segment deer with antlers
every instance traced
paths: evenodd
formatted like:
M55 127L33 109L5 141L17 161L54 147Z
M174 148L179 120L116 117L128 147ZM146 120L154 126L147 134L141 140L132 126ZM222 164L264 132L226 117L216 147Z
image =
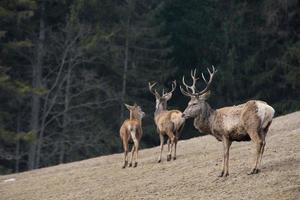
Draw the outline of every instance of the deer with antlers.
M133 167L137 167L138 162L138 154L139 146L142 135L142 119L145 115L146 114L142 111L141 107L135 104L132 106L125 104L126 108L129 110L130 114L130 118L124 121L120 129L120 136L123 144L124 152L124 164L122 168L126 167L128 163L128 143L130 138L132 139L134 144L133 144L131 152L131 156L129 164L130 168L132 165L134 154L135 156L135 163L134 163Z
M195 85L197 80L199 79L196 75L196 69L190 73L193 81L191 86L186 84L184 76L182 80L185 89L180 86L181 93L191 98L187 107L183 113L183 118L194 118L194 127L200 131L213 135L218 141L222 141L224 150L223 161L223 168L220 177L224 177L228 176L229 149L233 141L253 141L256 147L256 154L254 166L249 174L255 174L259 172L258 166L260 165L266 142L265 141L266 135L271 124L275 112L274 109L265 102L257 100L251 100L243 104L235 106L221 108L216 110L212 109L206 100L208 99L210 93L209 89L211 85L213 78L217 71L212 65L212 71L208 70L210 76L208 82L202 72L202 77L207 86L202 91L198 92Z
M161 96L157 91L153 89L157 82L153 83L154 84L149 83L149 89L151 93L155 96L156 100L156 107L154 115L154 119L160 139L160 152L158 160L158 164L161 160L164 142L164 136L167 135L168 139L167 141L168 145L168 150L167 161L170 161L172 158L172 151L174 146L174 151L173 160L176 160L176 155L177 143L180 136L182 130L184 126L185 120L182 116L182 112L178 110L167 110L167 103L171 98L173 93L176 88L176 81L173 81L171 91L166 93L165 94L164 89Z

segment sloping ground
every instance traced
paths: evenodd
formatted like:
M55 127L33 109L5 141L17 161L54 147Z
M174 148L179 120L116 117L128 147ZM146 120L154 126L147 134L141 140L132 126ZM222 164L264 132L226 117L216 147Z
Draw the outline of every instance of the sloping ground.
M267 137L267 143L260 173L256 175L246 175L252 166L254 153L254 144L247 142L233 143L230 153L230 175L226 178L218 178L222 162L222 144L218 142L211 136L201 137L179 142L178 149L178 156L176 161L166 162L166 152L164 152L164 159L162 163L155 163L160 149L154 148L140 151L140 162L137 168L121 169L123 154L118 154L41 169L29 172L0 177L0 199L6 200L11 199L37 200L46 199L123 199L249 199L300 199L300 111L291 114L279 117L274 120Z

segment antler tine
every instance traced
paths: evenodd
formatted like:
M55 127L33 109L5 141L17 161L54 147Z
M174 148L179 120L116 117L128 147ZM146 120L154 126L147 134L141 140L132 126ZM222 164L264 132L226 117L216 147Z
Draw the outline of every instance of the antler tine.
M153 87L158 83L156 82L155 81L152 85L150 82L148 84L150 92L154 95L156 96L160 96L156 90L153 91Z
M180 89L182 93L183 94L190 97L195 95L196 93L196 83L199 78L196 75L197 71L196 68L193 70L191 70L191 75L190 73L192 80L192 85L188 85L185 81L185 77L183 75L182 82L186 89L186 92L180 85Z
M180 89L183 95L190 97L194 96L193 95L183 89L181 85L180 84Z
M196 93L196 86L195 88L196 82L199 78L196 77L196 71L197 73L196 69L192 70L191 71L191 75L193 82L191 86L187 85L185 81L185 79L184 75L182 81L184 85L185 86L187 91L188 91L190 90L193 94Z
M207 69L210 75L214 73L215 69L213 65L212 66L212 71L213 71L212 73L208 67Z
M209 69L208 67L207 69L210 75L212 75L216 73L218 71L216 70L215 69L214 65L212 65L212 73Z
M206 87L200 92L196 94L199 95L200 95L208 91L213 79L214 75L216 74L217 70L216 71L213 65L212 66L212 72L208 69L210 68L207 68L210 78L209 76L209 81L206 80L202 72L202 77L204 80L206 84Z
M214 65L212 65L213 69L215 72L215 73L219 71L215 69Z
M210 70L209 69L208 67L207 69L210 75L211 74L212 74Z
M194 70L194 73L192 77L193 81L193 83L191 87L193 88L191 88L194 94L195 92L196 94L196 83L199 78L196 76L196 67Z
M180 85L180 89L182 93L183 94L190 97L194 96L198 96L201 95L209 90L209 88L212 82L213 78L217 71L212 64L212 72L207 68L210 78L209 76L209 81L207 81L203 73L202 72L202 77L206 84L206 86L201 92L197 92L196 94L196 88L195 86L196 82L199 78L196 77L196 69L193 71L191 71L191 76L193 80L193 84L190 86L186 84L184 76L183 76L182 80L183 84L186 88L186 92Z
M202 74L202 78L207 85L207 81L203 73Z
M177 83L175 79L172 83L172 91L170 92L172 92L176 89Z
M153 87L158 83L154 82L152 85L149 81L148 84L150 92L153 92Z
M175 79L172 83L172 88L170 92L164 93L163 91L163 96L166 96L168 94L173 93L176 88L177 84Z
M186 83L185 80L185 75L184 77L183 75L182 82L188 91L189 87Z
M191 77L194 77L195 75L196 69L193 70L192 69L190 75L191 73Z

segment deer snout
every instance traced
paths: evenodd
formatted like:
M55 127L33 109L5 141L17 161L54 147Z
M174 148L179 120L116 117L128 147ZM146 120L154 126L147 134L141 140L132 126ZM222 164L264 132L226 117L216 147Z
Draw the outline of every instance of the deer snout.
M187 119L189 117L184 113L183 112L181 117L185 119Z

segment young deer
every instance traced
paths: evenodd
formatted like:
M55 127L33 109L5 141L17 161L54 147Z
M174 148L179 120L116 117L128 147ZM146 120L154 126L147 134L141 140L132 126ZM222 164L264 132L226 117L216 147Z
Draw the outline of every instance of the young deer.
M211 85L213 78L217 71L213 66L212 72L208 69L210 77L208 82L202 72L202 77L206 84L206 88L199 92L197 92L195 86L196 82L199 78L196 77L196 70L190 74L193 80L191 87L185 83L184 76L182 81L185 88L185 90L180 86L181 93L191 98L183 114L184 118L194 118L194 127L200 131L213 135L218 141L222 141L224 149L223 165L223 169L220 175L225 177L229 175L228 170L229 151L232 141L248 141L252 140L256 146L256 157L254 166L249 174L254 174L259 172L258 167L261 161L265 146L265 138L272 121L275 112L274 109L265 102L256 100L251 100L243 104L235 106L221 108L216 110L212 109L206 101L210 93L209 88Z
M157 84L155 83L151 84L150 82L149 85L149 89L151 93L155 96L156 100L156 109L154 115L154 119L160 139L160 152L158 160L158 163L161 162L161 158L163 149L164 141L164 135L168 135L168 152L167 161L170 161L172 157L172 150L174 145L174 154L173 159L175 160L176 159L176 155L177 143L180 136L180 134L184 126L185 119L182 116L182 112L178 110L167 110L167 102L171 99L173 91L175 90L176 86L176 81L173 81L172 85L172 89L170 92L166 93L163 92L161 96L156 90L153 90L153 87Z
M123 144L124 152L124 164L122 168L126 167L128 163L128 143L130 138L132 139L134 143L132 147L130 160L129 167L133 166L132 165L133 158L135 152L135 162L133 167L136 167L138 162L138 154L139 146L142 135L142 119L145 115L145 113L141 110L140 106L136 105L132 106L125 104L126 108L129 110L130 114L130 118L124 121L120 129L120 136Z

